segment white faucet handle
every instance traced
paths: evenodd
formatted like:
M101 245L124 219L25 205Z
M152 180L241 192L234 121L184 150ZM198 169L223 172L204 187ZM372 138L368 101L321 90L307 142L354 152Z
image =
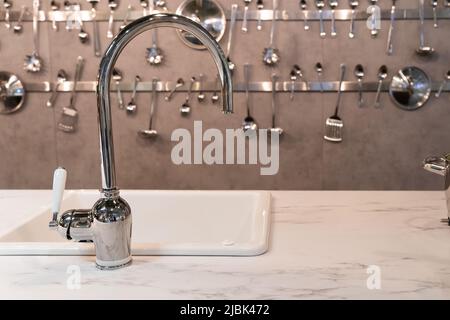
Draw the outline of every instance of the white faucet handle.
M52 203L52 215L53 213L52 221L50 221L49 226L51 228L57 228L57 217L60 210L62 198L64 193L66 181L67 173L65 169L59 166L54 172L53 180Z

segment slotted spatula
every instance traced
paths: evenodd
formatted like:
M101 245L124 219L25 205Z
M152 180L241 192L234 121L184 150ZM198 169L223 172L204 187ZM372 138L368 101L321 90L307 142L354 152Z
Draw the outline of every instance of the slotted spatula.
M80 79L83 66L84 60L80 55L77 60L73 86L70 98L69 106L63 108L62 114L60 120L58 124L58 129L64 132L71 133L76 131L78 119L78 112L75 107L76 89L77 83Z
M334 115L333 115L326 120L326 124L325 133L324 139L328 141L335 142L341 142L343 138L343 122L338 115L340 103L342 87L342 84L345 74L346 67L345 64L341 64L340 69L340 78L338 92L338 96Z

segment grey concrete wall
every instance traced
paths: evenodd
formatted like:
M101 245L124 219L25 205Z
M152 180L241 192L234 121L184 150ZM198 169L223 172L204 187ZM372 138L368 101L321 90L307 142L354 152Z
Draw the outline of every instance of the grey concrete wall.
M280 170L277 176L261 177L257 166L175 166L170 161L171 142L170 135L175 128L184 127L192 130L194 120L203 120L204 128L213 127L222 129L239 127L245 114L244 94L235 94L236 113L228 117L223 116L209 103L198 105L194 99L192 115L188 119L180 117L178 110L185 95L177 95L169 104L160 96L155 121L160 136L156 142L143 141L136 132L147 126L150 103L150 93L140 93L137 98L139 110L135 117L130 117L118 109L113 97L113 115L118 181L121 188L200 189L440 189L443 183L439 178L426 173L420 168L421 161L426 155L450 151L450 112L448 93L438 100L433 99L423 108L414 112L405 112L395 107L385 93L382 97L383 108L379 111L370 106L362 109L357 108L357 94L349 93L343 94L341 115L345 122L345 141L339 145L323 141L325 119L333 113L336 94L298 93L292 103L287 93L278 95L279 124L286 130L280 148ZM302 22L279 22L277 30L277 47L281 50L282 60L277 68L271 70L261 63L262 50L268 43L270 23L264 23L264 32L256 32L256 22L250 22L250 32L246 35L237 30L233 57L238 67L235 78L240 83L243 79L242 65L246 62L253 64L252 81L269 81L273 70L286 82L293 63L301 66L307 79L315 80L314 63L323 62L325 80L338 80L340 62L348 65L346 80L355 80L352 73L355 64L360 63L365 67L368 81L376 81L376 72L381 64L387 64L391 74L403 66L414 65L421 67L436 81L440 81L449 66L448 34L450 21L440 21L440 29L433 29L432 22L427 22L427 37L439 54L431 61L420 59L414 53L418 40L418 21L398 21L395 36L395 54L390 57L385 55L388 21L383 21L380 37L372 40L363 20L356 23L357 37L351 41L348 37L348 22L337 22L339 37L322 40L318 35L318 23L312 23L312 30L304 32ZM57 165L63 165L69 171L68 188L98 188L100 183L95 93L83 93L78 96L79 129L76 134L65 134L54 129L63 107L68 104L70 94L61 94L54 109L45 108L49 93L28 93L26 107L19 113L0 117L0 188L50 188L52 172ZM61 23L59 32L52 32L49 23L42 23L40 40L41 54L45 62L45 70L38 74L27 74L22 68L24 56L32 51L31 23L27 22L21 35L14 34L0 25L0 69L16 73L25 82L54 81L58 69L63 68L72 76L77 55L85 57L86 63L82 81L95 80L99 61L93 54L92 46L79 44L76 31L66 32ZM216 72L212 61L206 52L191 50L182 44L173 29L162 29L159 33L160 44L166 55L166 64L157 68L151 67L144 61L145 49L150 45L151 33L141 35L125 49L118 62L126 81L131 82L137 73L146 82L156 76L163 80L174 81L181 76L186 80L203 72L211 82ZM253 114L262 128L270 125L270 93L252 94ZM298 10L298 1L281 0L281 9ZM107 46L106 32L107 22L101 22L102 49ZM120 10L125 10L128 3L139 9L139 1L121 1ZM398 1L400 8L416 7L416 1ZM14 0L14 9L19 9L21 2L31 6L31 0ZM169 8L174 10L181 0L167 0ZM367 93L364 98L371 104L375 94ZM390 8L390 1L380 1L382 8ZM224 7L229 8L232 1L220 0ZM86 30L92 35L92 23L86 23ZM102 1L99 9L106 9L106 1ZM87 10L90 6L82 0L82 7ZM342 8L347 8L347 1L340 1ZM242 10L244 1L236 1ZM48 8L48 1L43 1L43 8ZM131 94L125 93L125 101L129 100ZM226 45L226 35L220 44ZM265 1L268 9L272 1ZM331 26L326 22L327 32Z

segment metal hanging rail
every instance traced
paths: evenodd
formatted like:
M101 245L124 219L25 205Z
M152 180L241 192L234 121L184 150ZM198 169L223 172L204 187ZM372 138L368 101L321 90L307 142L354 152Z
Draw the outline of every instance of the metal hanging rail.
M336 92L338 89L339 81L331 81L329 82L296 82L294 85L294 92ZM47 82L37 82L35 83L24 83L26 92L52 92L54 84ZM272 92L272 84L269 80L263 82L253 82L248 85L251 92ZM219 91L216 82L205 82L201 87L198 81L193 86L192 91L196 92L200 91L210 92ZM81 92L96 92L96 81L82 81L77 83L76 91ZM359 84L355 81L343 81L342 88L342 92L357 92L359 89ZM157 92L168 92L173 89L176 83L160 81L157 85ZM277 82L276 87L277 92L290 92L292 89L292 84L289 80L285 82ZM362 87L364 92L374 92L377 90L378 82L365 82ZM142 92L151 92L152 88L152 82L140 82L137 87L137 91ZM73 85L73 81L66 81L58 87L58 92L71 92ZM129 82L120 83L120 89L125 92L131 92L133 89L133 84ZM245 83L239 83L234 85L234 92L245 92ZM434 82L432 85L432 90L437 92L442 82ZM382 86L382 91L385 92L389 91L389 82L385 81ZM450 82L444 86L443 92L450 92ZM111 82L111 90L115 91L117 88L115 84ZM179 92L187 92L187 86L176 91Z
M305 13L309 21L310 20L314 21L319 20L319 12L315 10L300 11L302 10L294 11L280 10L276 12L276 19L282 21L303 21ZM39 13L39 22L50 21L54 19L58 22L64 22L71 18L77 17L77 11L41 11ZM419 20L419 14L417 9L397 9L395 15L396 20ZM265 21L272 20L273 10L248 10L248 20L257 20L261 15L261 20ZM347 21L351 19L352 14L352 10L348 9L336 10L336 20ZM450 19L450 8L441 8L437 10L437 17L439 20ZM108 21L109 15L109 11L96 11L96 21ZM92 14L90 10L80 10L79 14L82 21L92 21ZM364 10L355 11L355 20L367 20L370 15ZM135 10L130 12L128 19L130 21L142 17L142 10ZM123 21L126 15L126 10L114 12L114 21ZM380 18L383 20L390 20L390 10L380 10ZM10 15L11 21L17 21L20 14L20 10L11 10ZM433 13L432 9L425 9L425 19L433 20ZM325 20L330 20L332 15L330 10L323 10L323 16ZM5 11L0 9L0 21L4 21L5 15ZM237 16L237 20L243 20L243 12L239 11ZM26 15L22 21L32 21L31 15ZM230 11L227 9L226 14L228 21L230 18Z

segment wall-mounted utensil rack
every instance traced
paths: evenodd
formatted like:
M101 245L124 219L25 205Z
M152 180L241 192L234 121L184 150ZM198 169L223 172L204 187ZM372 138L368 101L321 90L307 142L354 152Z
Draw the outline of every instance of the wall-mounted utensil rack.
M337 92L339 83L338 81L333 81L329 82L298 82L294 84L294 92ZM46 82L24 83L26 92L49 92L54 88L54 83ZM253 82L249 84L249 91L254 92L272 92L272 84L269 80L264 82ZM77 87L76 91L81 92L96 92L96 81L82 81L77 83ZM359 89L359 84L355 81L343 81L342 88L342 92L357 92ZM175 82L168 82L160 81L157 85L157 92L168 92L175 87ZM288 81L286 82L277 82L276 87L277 92L291 92L292 88L292 83ZM207 92L212 92L220 90L215 82L206 82L201 86L201 90ZM151 92L152 88L152 82L140 82L137 87L137 91L142 92ZM377 90L378 82L365 82L363 85L363 92L374 92ZM59 86L58 92L71 92L73 85L73 81L67 81ZM124 82L120 84L121 91L130 92L133 90L133 83ZM234 85L234 92L245 92L245 87L244 83L238 83ZM442 82L434 82L432 85L432 90L437 92ZM383 83L382 92L388 92L390 83L387 81ZM192 91L200 91L200 85L198 82L193 85ZM444 87L443 91L450 92L450 83L447 83ZM179 92L186 92L188 88L186 86L177 90ZM111 90L116 91L116 85L111 82Z
M315 10L301 11L294 11L280 10L276 12L276 19L282 21L303 21L305 13L309 21L319 20L319 12ZM44 11L40 10L38 20L42 22L47 21L53 21L53 17L58 22L64 22L71 17L76 17L77 12L73 11ZM419 14L417 9L397 9L395 13L396 20L419 20ZM264 21L272 20L273 10L248 10L248 20L258 20L259 16ZM336 20L347 21L351 20L352 14L352 10L348 9L335 10ZM438 19L450 19L450 8L441 8L436 11ZM109 11L96 11L96 21L108 21L110 13ZM80 10L79 14L82 21L92 21L92 15L90 10ZM367 20L370 16L365 10L355 11L355 20ZM142 10L130 11L128 22L142 17ZM125 10L115 12L114 17L114 21L123 21L127 14ZM380 10L380 16L382 20L391 20L391 10ZM11 21L17 21L20 14L20 10L11 10L10 15ZM433 20L433 13L432 9L425 9L425 19ZM331 10L323 10L323 16L325 20L330 20L332 15ZM5 15L5 11L0 9L0 21L4 21ZM238 11L237 20L243 20L243 11ZM32 21L32 17L29 15L23 17L23 21ZM226 14L228 20L231 18L229 9Z

